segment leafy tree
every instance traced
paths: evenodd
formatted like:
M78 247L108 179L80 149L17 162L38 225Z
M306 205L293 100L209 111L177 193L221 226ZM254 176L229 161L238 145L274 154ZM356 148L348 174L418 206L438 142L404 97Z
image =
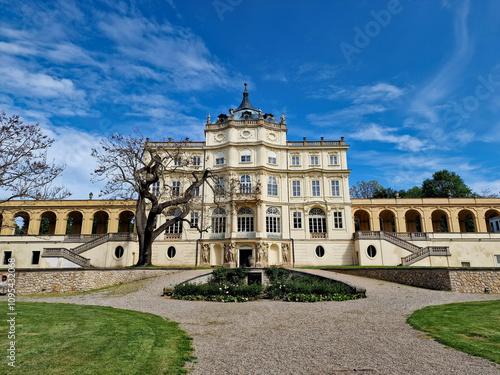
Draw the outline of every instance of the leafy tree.
M365 181L357 182L357 184L350 187L350 194L351 198L363 199L364 198L366 199L373 198L375 192L378 190L385 189L375 180L370 181L366 182Z
M422 196L422 188L418 186L414 186L414 187L409 189L405 191L403 190L404 193L400 195L404 198L421 198Z
M9 117L3 111L0 115L0 203L16 199L60 199L70 196L69 191L63 187L54 187L50 184L61 174L64 168L47 160L47 151L54 141L43 134L38 124L24 124L17 115Z
M476 197L477 195L473 193L471 189L466 185L461 177L455 173L447 170L444 170L433 173L432 179L427 179L423 182L422 189L422 197L427 198L441 197L445 198L449 196L456 198L465 198Z
M164 148L150 142L137 131L127 136L117 134L113 135L108 139L101 141L100 147L93 149L92 154L97 160L98 166L94 173L93 181L106 180L105 188L101 191L101 195L107 195L120 199L136 199L136 216L135 220L139 245L139 256L137 265L152 265L152 244L157 237L164 232L166 228L181 221L189 222L186 218L196 202L196 191L211 175L210 171L196 169L191 174L192 179L190 185L182 191L177 186L173 186L169 180L169 175L180 171L184 172L186 167L193 164L193 160L181 147L188 149L188 139L182 142L172 143L175 147ZM169 217L163 225L156 226L158 215L167 212L170 207L178 208L174 217ZM153 191L153 184L159 184L162 190Z

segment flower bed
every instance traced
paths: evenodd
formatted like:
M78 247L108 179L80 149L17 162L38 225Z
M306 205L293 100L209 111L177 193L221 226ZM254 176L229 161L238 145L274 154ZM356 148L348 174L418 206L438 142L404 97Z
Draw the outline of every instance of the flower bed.
M220 268L213 271L213 277L211 281L205 284L179 284L173 289L172 297L176 299L189 300L199 300L221 302L243 302L255 300L259 298L266 298L291 302L341 301L361 298L365 297L364 293L353 294L348 286L340 282L313 276L293 275L291 271L283 268L275 267L265 268L266 275L271 282L265 288L261 285L257 284L245 285L246 280L249 270L244 268Z

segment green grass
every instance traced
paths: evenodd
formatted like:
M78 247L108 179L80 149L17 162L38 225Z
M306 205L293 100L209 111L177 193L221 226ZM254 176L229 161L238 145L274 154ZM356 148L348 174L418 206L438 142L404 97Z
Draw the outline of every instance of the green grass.
M30 303L16 302L16 365L14 369L8 366L6 356L2 355L4 363L0 366L0 374L94 374L181 374L187 372L183 367L186 362L193 360L190 337L178 327L177 323L165 320L156 315L107 307L44 303ZM0 324L0 348L5 354L8 346L6 317ZM0 309L7 318L7 302L0 302Z
M407 320L414 328L426 332L438 342L473 355L483 357L500 364L500 300L494 301L458 303L427 307L413 313Z

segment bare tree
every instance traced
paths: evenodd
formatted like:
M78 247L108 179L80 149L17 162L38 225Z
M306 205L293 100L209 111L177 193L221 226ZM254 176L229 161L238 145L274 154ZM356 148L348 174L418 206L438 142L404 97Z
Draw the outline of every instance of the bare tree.
M101 142L100 147L92 150L92 155L97 159L98 167L94 172L93 181L99 181L106 180L105 188L101 191L101 195L108 195L115 198L136 200L136 225L139 244L139 257L137 265L152 265L152 245L156 238L168 227L186 219L196 202L197 191L211 175L209 170L190 168L195 162L189 154L189 141L175 142L169 142L170 147L163 147L161 143L151 143L136 130L133 134L126 136L116 134ZM185 190L172 183L172 178L177 172L179 176L190 176L189 185ZM163 213L167 213L170 207L177 209L174 216L168 216L166 222L157 227L157 217Z
M65 167L47 161L47 151L54 141L43 134L38 124L24 124L17 115L9 117L3 111L0 116L0 203L22 198L29 199L62 199L70 195L69 191L63 187L55 187L50 185L62 172Z

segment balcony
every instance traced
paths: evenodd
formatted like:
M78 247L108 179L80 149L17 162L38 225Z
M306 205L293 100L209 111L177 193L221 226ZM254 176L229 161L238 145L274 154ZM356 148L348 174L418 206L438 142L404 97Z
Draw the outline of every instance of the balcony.
M236 233L236 238L256 238L256 233L254 232L240 232Z
M328 238L328 234L326 232L322 233L317 233L311 232L310 235L311 239L326 239Z
M282 234L280 233L267 233L267 238L270 239L282 239Z
M225 237L225 233L211 233L209 237L211 238L209 239L224 239Z
M165 233L164 238L164 240L180 240L182 237L182 233Z

